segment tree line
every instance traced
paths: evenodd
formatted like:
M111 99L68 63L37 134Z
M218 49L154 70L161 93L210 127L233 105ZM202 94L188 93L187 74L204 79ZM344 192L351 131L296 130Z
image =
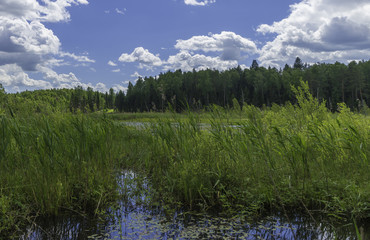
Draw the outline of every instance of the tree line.
M215 104L224 107L231 107L235 98L241 107L245 104L254 105L260 107L275 104L282 105L288 102L294 103L296 99L291 86L298 87L301 79L309 84L311 94L321 102L326 100L326 106L332 111L336 111L338 103L344 103L352 109L358 109L369 103L370 91L370 61L351 62L347 65L337 62L333 64L321 63L310 65L304 64L298 56L292 66L287 65L282 69L260 67L255 59L250 68L243 69L239 66L225 71L221 71L209 69L189 72L178 71L162 73L156 77L139 78L135 85L130 82L126 93L121 91L111 97L114 99L114 106L117 111L124 112L164 111L169 104L177 111L181 111L188 107L193 110L202 109L210 105Z
M304 64L298 56L292 66L287 65L282 69L260 67L255 59L250 68L243 69L239 66L225 71L212 69L184 72L179 70L162 73L155 77L146 77L137 79L135 85L130 82L126 92L121 91L115 92L112 88L106 93L95 91L91 88L84 89L80 86L73 89L57 89L29 91L13 94L6 94L0 85L0 101L6 96L8 106L19 111L45 112L50 111L75 112L93 112L105 109L113 109L118 112L165 111L170 104L173 109L179 112L188 108L195 110L203 109L210 105L215 104L226 108L231 107L236 100L242 108L244 103L261 107L275 104L282 105L288 102L294 103L296 100L291 86L298 87L301 79L309 84L311 94L320 101L326 101L326 106L332 111L336 111L338 103L343 102L353 110L358 110L369 102L370 94L370 61L353 61L346 65L338 62L333 64L321 63L310 65Z

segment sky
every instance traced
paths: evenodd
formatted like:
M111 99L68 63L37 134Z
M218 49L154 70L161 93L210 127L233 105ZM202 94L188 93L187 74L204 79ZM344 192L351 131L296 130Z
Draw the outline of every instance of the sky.
M104 92L112 88L116 91L126 90L129 82L133 83L141 76L156 76L164 72L177 70L188 71L206 69L216 69L220 71L239 66L247 69L255 58L261 66L282 68L286 64L292 65L297 57L310 64L321 62L332 63L338 61L344 63L354 60L370 60L370 0L261 0L257 1L245 0L0 0L0 82L7 92L15 92L38 89L88 87Z

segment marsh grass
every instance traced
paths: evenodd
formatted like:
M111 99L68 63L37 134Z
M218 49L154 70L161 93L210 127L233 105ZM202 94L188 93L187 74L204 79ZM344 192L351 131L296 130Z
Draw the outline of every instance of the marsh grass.
M136 148L127 155L135 157L135 167L146 170L154 186L170 199L194 209L218 209L231 212L240 211L255 213L277 209L290 209L306 211L319 211L337 219L369 217L370 181L369 177L370 137L370 120L367 116L350 112L346 105L341 105L340 112L333 114L327 111L324 103L320 103L309 94L307 85L303 84L295 90L297 97L297 105L276 106L262 110L253 106L226 110L216 106L212 107L206 121L210 123L209 128L200 128L199 123L204 121L197 115L189 112L186 119L174 114L170 120L164 119L154 122L138 135L139 139L134 140Z
M121 149L124 145L124 129L117 126L105 118L97 119L91 118L81 115L76 116L56 114L47 116L37 115L26 117L10 117L4 115L0 116L0 219L2 230L8 230L24 220L23 209L29 209L24 215L57 215L60 211L69 210L82 213L95 213L97 208L103 207L110 199L114 199L116 184L113 172L119 164Z
M225 109L213 105L206 114L189 112L182 114L168 113L152 119L139 128L124 125L110 119L115 114L73 115L54 114L50 115L10 116L0 114L0 236L21 227L21 223L35 215L57 215L63 210L95 215L100 212L118 195L116 172L128 169L146 176L153 187L152 203L156 203L166 208L167 204L174 204L193 210L205 210L256 215L271 211L303 211L310 215L312 211L319 212L335 219L351 218L355 220L369 218L370 180L370 118L365 115L352 113L344 104L340 105L340 112L333 114L328 112L323 105L309 95L308 86L303 83L296 89L297 105L273 106L262 110L253 106L245 105L241 108Z

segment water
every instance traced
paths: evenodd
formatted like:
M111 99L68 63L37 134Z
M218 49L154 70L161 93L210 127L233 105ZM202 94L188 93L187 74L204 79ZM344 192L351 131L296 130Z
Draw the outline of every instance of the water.
M194 215L179 211L168 214L161 208L150 207L150 185L147 179L140 177L131 171L125 171L119 176L120 188L122 198L115 206L110 208L102 218L86 217L76 214L51 218L41 218L29 226L19 239L39 240L46 239L357 239L355 230L352 223L342 226L332 226L329 222L314 220L298 215L289 217L290 222L282 216L276 215L253 221L242 215L229 218L206 214ZM362 239L370 239L365 226L358 229L363 235Z

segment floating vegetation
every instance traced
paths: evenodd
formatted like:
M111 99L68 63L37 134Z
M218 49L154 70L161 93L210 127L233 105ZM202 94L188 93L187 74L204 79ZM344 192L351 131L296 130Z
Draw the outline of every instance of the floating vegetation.
M241 215L236 215L232 217L223 217L207 214L192 214L188 212L178 211L169 217L165 215L163 209L149 206L151 190L150 184L146 178L131 171L126 171L119 177L121 198L114 207L107 210L106 214L99 219L89 219L78 216L68 216L43 219L29 229L28 234L24 234L20 239L108 239L214 239L335 239L356 239L355 231L350 225L333 227L329 222L318 223L302 215L291 216L290 221L280 214L270 217L264 217L257 220ZM137 189L145 190L140 193Z

